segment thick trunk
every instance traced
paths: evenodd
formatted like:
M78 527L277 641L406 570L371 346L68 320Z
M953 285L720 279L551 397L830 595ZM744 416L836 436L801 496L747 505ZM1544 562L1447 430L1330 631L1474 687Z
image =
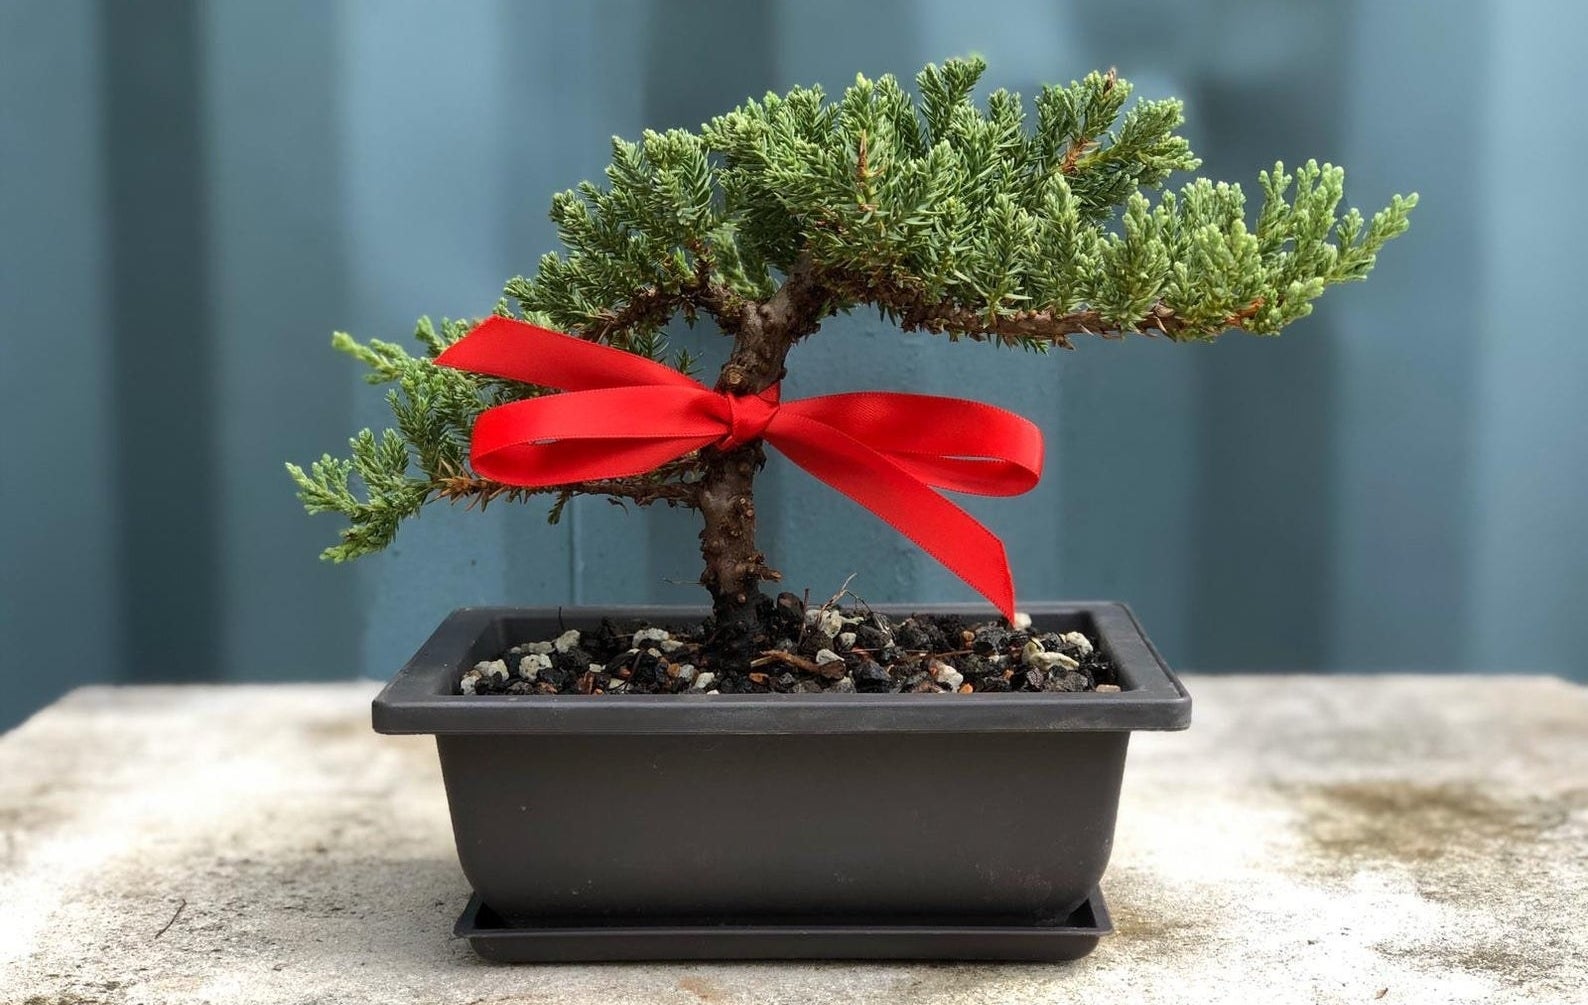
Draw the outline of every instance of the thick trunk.
M700 537L705 567L700 580L713 597L713 608L719 626L738 636L750 634L759 621L758 609L765 600L759 583L780 578L757 547L753 482L765 458L758 441L728 450L706 449L707 466L699 487L698 503L705 525ZM784 378L786 354L796 341L817 330L826 306L820 289L807 265L796 265L778 293L765 303L744 312L734 336L734 347L718 378L717 391L746 396L759 393Z
M705 567L700 581L712 594L714 611L719 624L751 625L757 621L757 609L763 597L758 584L763 580L777 577L765 564L764 556L757 550L753 478L763 460L761 448L755 443L726 452L711 450L697 500L705 525L700 536Z

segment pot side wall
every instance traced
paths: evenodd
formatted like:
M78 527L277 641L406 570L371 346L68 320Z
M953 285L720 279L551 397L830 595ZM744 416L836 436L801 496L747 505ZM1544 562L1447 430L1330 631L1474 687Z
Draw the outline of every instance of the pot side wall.
M790 735L446 735L437 737L461 865L485 903L508 919L611 918L866 920L955 918L1054 920L1067 916L1095 888L1108 862L1129 732L1017 733Z

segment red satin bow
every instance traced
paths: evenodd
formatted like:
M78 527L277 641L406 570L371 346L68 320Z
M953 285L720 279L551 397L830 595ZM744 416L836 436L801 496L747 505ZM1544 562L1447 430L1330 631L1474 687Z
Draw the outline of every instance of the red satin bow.
M717 393L683 373L649 359L508 318L491 317L441 354L436 364L569 392L508 403L487 410L476 420L471 447L471 464L482 476L514 486L541 487L641 474L701 447L727 449L763 438L800 466L882 518L989 599L1009 618L1014 614L1013 581L1002 542L966 512L934 491L934 487L986 495L1014 495L1031 489L1040 478L1043 451L1041 431L1031 422L1004 410L968 400L892 392L838 394L780 403L777 385L753 397Z

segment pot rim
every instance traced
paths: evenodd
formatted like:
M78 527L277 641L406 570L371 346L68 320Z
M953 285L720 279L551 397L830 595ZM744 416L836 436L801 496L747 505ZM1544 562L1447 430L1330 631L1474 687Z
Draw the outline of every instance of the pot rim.
M1083 617L1116 666L1122 690L1116 693L831 694L521 695L464 695L453 693L457 677L484 647L488 634L497 642L504 622L546 619L573 627L594 626L604 617L661 623L703 618L708 609L701 606L467 607L453 611L372 702L374 730L386 734L846 734L906 732L1009 732L1179 730L1189 726L1192 698L1144 633L1132 611L1122 602L1031 603L1025 607L1038 628L1044 620ZM953 613L983 618L984 612L959 604L872 605L874 610L891 615Z

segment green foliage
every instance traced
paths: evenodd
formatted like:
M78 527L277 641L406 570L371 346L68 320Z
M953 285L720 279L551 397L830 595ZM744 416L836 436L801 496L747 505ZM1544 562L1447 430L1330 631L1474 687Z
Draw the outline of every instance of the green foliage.
M308 471L289 463L287 470L299 488L299 496L309 514L331 512L344 514L350 522L340 533L341 543L322 551L322 558L339 562L378 551L392 542L402 519L416 514L429 498L429 482L407 476L409 453L402 435L388 428L380 438L367 428L350 440L351 459L340 459L327 455L312 463ZM364 483L365 496L361 498L351 485L354 474Z
M492 392L482 380L457 370L431 365L431 360L470 329L470 322L444 320L438 330L427 317L419 321L414 335L426 352L417 358L398 345L377 340L362 344L340 331L333 336L333 347L367 364L369 383L396 385L386 396L397 426L378 435L366 428L350 439L350 456L345 460L326 455L305 469L292 463L286 466L309 513L336 512L348 517L349 525L341 531L341 543L326 550L321 557L339 562L384 549L393 539L402 520L417 513L446 479L465 473L469 439L475 418L484 408L508 398L535 392L530 387Z
M423 317L413 333L425 352L416 357L397 344L376 340L360 343L341 331L333 335L332 346L368 366L367 382L393 385L386 397L396 426L378 435L366 428L350 439L350 456L345 459L325 455L306 469L290 463L285 466L308 513L340 513L348 519L339 544L324 550L322 558L339 562L380 551L392 542L402 520L417 514L426 503L438 498L485 503L500 496L517 499L546 492L555 496L549 519L555 524L572 493L555 489L536 490L514 489L474 478L467 463L470 438L476 417L488 407L545 393L543 388L480 377L456 369L432 365L432 360L471 329L471 321L443 319L439 329ZM667 349L665 338L658 332L635 336L635 349L660 359ZM687 373L695 363L687 352L679 351L676 364ZM640 501L651 501L643 491L637 494Z
M903 326L1042 350L1080 334L1158 333L1177 340L1210 340L1229 328L1270 335L1305 315L1328 285L1365 278L1385 242L1405 231L1416 196L1398 196L1369 220L1353 208L1340 213L1344 171L1310 161L1292 174L1281 163L1258 176L1264 200L1251 225L1239 185L1194 178L1176 191L1156 192L1172 174L1200 166L1179 130L1182 104L1174 99L1130 102L1131 85L1110 72L1040 89L1031 117L1019 95L996 89L978 106L973 96L986 64L963 58L921 70L914 99L893 76L858 79L835 101L811 87L749 101L694 131L645 132L638 143L615 139L604 184L584 183L553 198L551 212L565 251L543 255L535 274L510 280L505 292L524 318L662 361L671 353L662 330L675 314L710 313L730 335L794 273L809 285L824 314L871 306ZM435 497L492 499L504 489L468 483L467 442L476 415L493 403L540 392L432 366L429 361L468 327L448 321L437 331L425 320L416 333L426 352L418 358L389 343L336 336L335 345L368 365L372 382L388 383L396 430L354 437L350 458L288 467L310 512L342 512L352 524L326 556L339 561L389 544L399 522ZM569 486L558 492L558 509L571 493L611 487ZM679 352L672 363L689 373L696 361Z
M833 311L871 304L910 326L974 335L1001 334L1002 322L1029 314L1088 314L1086 331L1152 331L1183 340L1212 338L1230 326L1269 335L1304 315L1327 285L1365 277L1383 243L1404 230L1416 196L1398 197L1366 226L1355 209L1337 216L1343 185L1342 169L1310 162L1292 176L1280 165L1260 176L1265 199L1254 230L1248 227L1240 186L1195 179L1178 191L1149 197L1172 173L1199 166L1183 136L1181 104L1171 99L1130 103L1131 85L1110 73L1040 90L1032 124L1020 96L997 89L978 107L972 96L985 64L975 58L928 66L917 76L917 101L893 77L859 78L835 102L813 87L751 101L691 132L647 133L638 145L616 141L605 187L587 184L555 197L552 214L568 252L546 255L535 277L515 279L507 291L527 310L542 312L556 325L622 344L663 324L675 309L694 310L691 291L714 282L749 300L763 300L803 257L832 289ZM1053 336L1027 329L1001 341L1052 343Z

